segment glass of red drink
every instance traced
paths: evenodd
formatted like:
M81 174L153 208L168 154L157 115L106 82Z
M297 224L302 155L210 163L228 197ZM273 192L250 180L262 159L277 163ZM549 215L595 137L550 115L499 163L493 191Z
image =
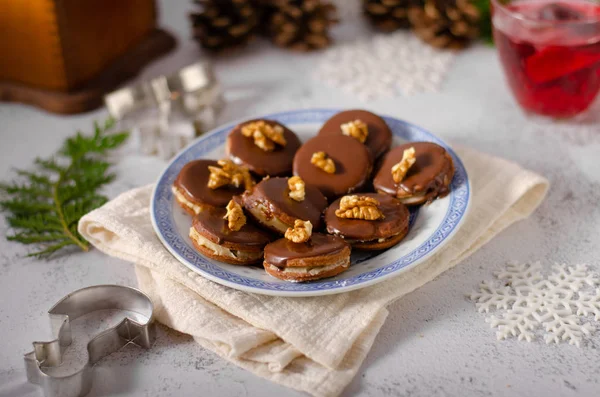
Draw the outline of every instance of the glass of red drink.
M526 111L547 116L561 118L571 117L583 112L591 105L600 90L600 2L584 0L492 0L492 19L495 43L509 84L517 100Z

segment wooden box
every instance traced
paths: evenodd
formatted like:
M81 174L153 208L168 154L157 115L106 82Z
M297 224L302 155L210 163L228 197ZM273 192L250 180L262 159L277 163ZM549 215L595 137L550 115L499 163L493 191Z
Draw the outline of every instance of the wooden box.
M154 0L0 0L0 82L4 83L4 90L0 86L0 97L5 100L15 100L32 103L37 102L14 93L15 87L29 90L31 94L40 88L47 97L48 91L63 93L62 97L66 98L71 94L79 95L93 88L99 98L93 102L98 106L101 102L101 96L107 89L112 88L125 78L137 73L144 63L174 47L174 40L169 36L170 43L166 43L163 36L159 49L147 43L150 38L156 38L156 24L157 14ZM153 54L141 55L142 60L130 59L126 62L127 54L137 51L139 56L140 46ZM132 63L140 65L132 70ZM118 69L130 69L124 73ZM5 88L8 81L11 89Z

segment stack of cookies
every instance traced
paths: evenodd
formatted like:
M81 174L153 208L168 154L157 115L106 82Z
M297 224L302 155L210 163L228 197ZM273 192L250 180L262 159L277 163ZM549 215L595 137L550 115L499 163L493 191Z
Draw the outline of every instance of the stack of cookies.
M363 109L339 112L326 122L316 136L302 144L295 133L280 123L270 120L251 120L237 125L229 134L227 142L227 159L216 160L197 159L183 167L172 188L174 196L179 205L193 217L189 236L199 252L212 259L236 265L250 265L262 262L266 273L280 279L294 282L309 281L334 276L350 268L350 250L384 250L397 244L408 234L409 214L407 207L425 204L448 194L454 173L453 159L443 147L429 142L410 142L391 149L392 134L384 119Z

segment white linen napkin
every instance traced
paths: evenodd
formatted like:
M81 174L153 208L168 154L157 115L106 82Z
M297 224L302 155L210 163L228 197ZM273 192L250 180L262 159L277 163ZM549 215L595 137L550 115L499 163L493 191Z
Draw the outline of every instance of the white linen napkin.
M388 304L421 286L461 261L511 224L529 216L544 198L549 185L546 179L513 163L465 148L456 148L466 167L472 184L472 204L464 224L447 245L427 261L392 279L370 287L342 294L307 298L283 298L246 293L216 284L191 271L179 262L163 247L152 228L149 206L153 186L141 187L125 193L82 218L79 224L79 232L96 247L107 254L134 263L140 289L149 295L154 302L157 320L173 329L192 335L198 343L251 372L277 383L318 396L334 396L339 394L355 375L386 318Z

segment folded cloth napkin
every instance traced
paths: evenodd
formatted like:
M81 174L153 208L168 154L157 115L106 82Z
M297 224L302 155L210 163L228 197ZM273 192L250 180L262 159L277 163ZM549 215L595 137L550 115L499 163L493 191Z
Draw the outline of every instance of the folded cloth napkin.
M472 181L472 205L463 225L451 242L429 260L394 278L371 287L342 294L307 298L284 298L247 293L216 284L191 271L170 255L156 236L151 223L149 208L152 186L141 187L125 193L82 218L79 224L79 232L96 247L107 254L134 263L140 289L149 295L154 303L158 321L176 330L193 336L198 343L247 370L277 383L318 396L336 396L353 379L388 314L386 305L423 285L468 256L509 225L530 215L543 199L548 188L548 180L513 163L464 148L457 148Z

